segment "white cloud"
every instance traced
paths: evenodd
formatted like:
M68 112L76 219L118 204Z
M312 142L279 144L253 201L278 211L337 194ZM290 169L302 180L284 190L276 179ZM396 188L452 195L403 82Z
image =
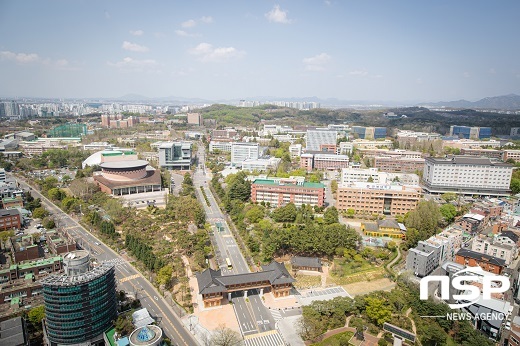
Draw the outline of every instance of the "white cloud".
M200 56L199 60L203 62L222 62L240 58L245 55L245 51L240 51L233 47L220 47L214 48L211 44L207 43L201 43L194 48L189 51L193 55Z
M330 61L331 57L326 53L322 53L312 57L302 59L305 66L305 70L310 71L324 71L325 69L325 65Z
M266 13L265 16L270 22L280 23L284 24L288 24L292 22L287 16L288 12L281 9L279 5L275 5L272 10Z
M363 69L359 70L354 70L349 72L349 75L356 76L366 76L368 75L368 71L367 71Z
M200 20L201 22L209 24L209 23L213 23L213 18L210 16L204 16L200 18Z
M129 31L131 35L136 36L141 36L145 33L144 32L143 30L131 30Z
M129 41L124 41L122 45L122 48L129 51L138 52L147 52L149 49L146 47L135 43L127 42Z
M182 23L181 22L181 26L184 28L190 28L196 26L196 24L197 24L195 20L191 19L186 21Z
M18 63L31 63L36 62L40 60L38 54L32 53L15 53L8 51L0 51L0 59L3 60L7 60L14 61Z
M183 37L197 37L201 36L198 34L194 34L186 32L188 31L180 30L175 30L176 35Z
M123 71L135 71L139 72L144 71L157 71L159 64L155 60L151 59L142 59L144 60L134 59L126 56L123 60L114 63L110 62L107 62L108 65L119 69Z

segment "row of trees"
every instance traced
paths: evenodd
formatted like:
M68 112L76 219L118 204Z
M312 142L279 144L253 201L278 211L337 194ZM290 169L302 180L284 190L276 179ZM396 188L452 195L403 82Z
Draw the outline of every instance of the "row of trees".
M153 271L157 271L164 266L164 262L162 258L156 256L153 252L152 247L144 242L142 238L136 236L131 234L127 234L125 238L125 247L139 260L143 263L148 270Z

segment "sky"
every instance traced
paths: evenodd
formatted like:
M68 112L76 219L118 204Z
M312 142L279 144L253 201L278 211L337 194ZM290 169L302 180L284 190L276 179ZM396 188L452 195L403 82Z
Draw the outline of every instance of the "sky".
M474 101L484 97L520 93L520 1L446 0L425 1L405 0L362 1L336 0L224 1L206 0L180 1L0 0L0 97L111 98L133 93L149 97L182 97L214 100L253 99L257 97L288 98L318 97L322 99L410 101L425 102L465 99Z

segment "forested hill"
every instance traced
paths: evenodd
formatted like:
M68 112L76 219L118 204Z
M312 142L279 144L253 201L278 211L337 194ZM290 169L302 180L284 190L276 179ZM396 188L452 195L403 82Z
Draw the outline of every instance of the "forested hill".
M265 105L257 107L237 107L228 105L216 104L201 110L204 119L214 119L217 127L234 126L257 126L261 122L293 126L298 125L321 126L333 123L338 124L345 123L366 126L378 126L393 127L412 130L437 132L443 134L448 133L450 125L483 126L493 127L493 135L500 134L509 134L511 127L520 127L520 116L513 114L502 114L491 112L482 112L469 109L452 111L434 111L421 107L413 107L382 110L368 110L364 111L348 109L317 109L306 111L269 105ZM383 114L391 111L399 116L395 118L385 118Z

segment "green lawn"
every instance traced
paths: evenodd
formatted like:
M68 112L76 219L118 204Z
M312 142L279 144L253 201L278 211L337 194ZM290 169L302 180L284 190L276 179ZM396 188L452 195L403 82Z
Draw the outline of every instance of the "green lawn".
M351 332L344 332L332 336L322 341L317 343L311 344L311 346L336 346L347 345L349 341L354 334Z

